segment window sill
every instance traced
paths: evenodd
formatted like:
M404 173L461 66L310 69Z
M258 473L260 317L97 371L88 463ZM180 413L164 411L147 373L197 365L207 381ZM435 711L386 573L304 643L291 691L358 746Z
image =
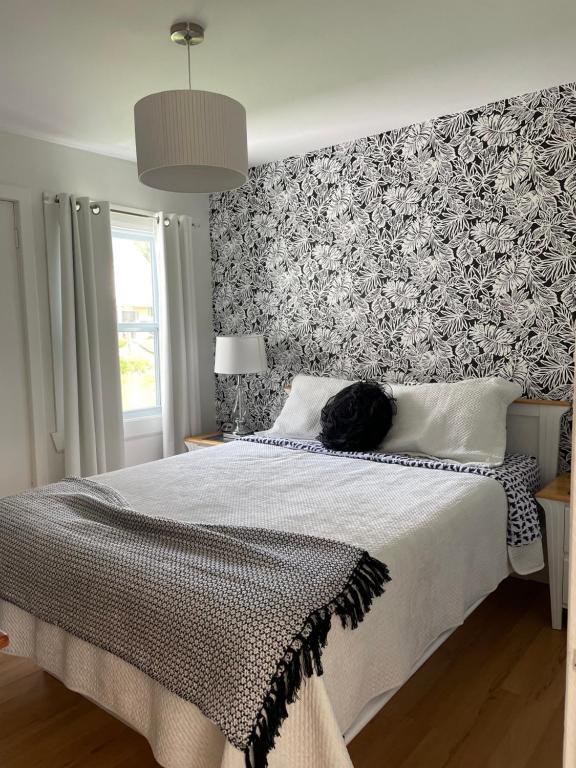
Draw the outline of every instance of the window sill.
M124 417L124 435L125 441L137 439L149 436L162 434L162 419L161 415L155 415L151 416L131 417Z

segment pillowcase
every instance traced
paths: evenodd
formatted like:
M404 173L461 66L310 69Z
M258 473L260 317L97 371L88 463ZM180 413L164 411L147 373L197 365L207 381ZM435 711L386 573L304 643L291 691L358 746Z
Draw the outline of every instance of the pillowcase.
M440 383L417 385L390 384L397 407L397 412L390 430L379 450L389 453L416 453L460 462L496 466L503 462L506 448L506 422L507 410L510 403L521 395L522 389L520 385L495 377L469 379L454 383Z
M281 412L272 427L267 434L285 437L291 437L305 439L316 439L321 431L320 417L322 408L330 398L342 389L354 382L350 380L319 377L299 374L293 379L290 393Z
M390 384L397 408L391 429L379 449L383 452L420 454L459 462L496 466L503 462L506 448L506 418L508 405L521 395L522 389L519 385L497 377L467 379L460 382L413 385ZM328 399L353 382L352 380L304 375L298 375L293 380L290 394L280 414L267 434L304 439L317 439L321 430L321 411Z

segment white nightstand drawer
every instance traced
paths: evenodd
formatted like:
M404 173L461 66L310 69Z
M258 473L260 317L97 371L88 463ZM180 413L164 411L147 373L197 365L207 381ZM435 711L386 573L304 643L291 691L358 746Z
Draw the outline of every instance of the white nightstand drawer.
M569 552L570 530L570 506L565 504L564 511L564 551L566 554Z

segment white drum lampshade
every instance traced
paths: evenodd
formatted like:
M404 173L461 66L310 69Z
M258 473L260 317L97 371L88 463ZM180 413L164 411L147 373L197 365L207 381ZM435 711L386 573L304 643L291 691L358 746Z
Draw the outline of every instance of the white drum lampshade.
M248 171L246 116L244 107L234 99L217 93L193 90L171 90L148 95L136 103L134 110L138 172L140 181L148 186L163 190L178 192L210 193L234 189L246 182Z
M214 372L220 374L237 375L263 372L267 371L267 362L264 337L260 335L247 335L243 336L221 336L216 338L216 351Z

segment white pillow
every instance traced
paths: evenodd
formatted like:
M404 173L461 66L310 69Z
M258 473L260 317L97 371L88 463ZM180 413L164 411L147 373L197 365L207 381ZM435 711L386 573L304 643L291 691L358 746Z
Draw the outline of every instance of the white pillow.
M459 462L495 466L503 463L506 446L506 418L508 405L521 395L522 389L519 385L497 377L469 379L454 383L440 383L417 385L390 384L398 407L391 429L379 449L388 453L415 453L447 459Z
M354 382L350 380L319 377L299 374L293 379L289 396L282 410L271 429L266 433L272 435L308 439L317 439L321 429L320 420L321 410L330 398L342 389Z

